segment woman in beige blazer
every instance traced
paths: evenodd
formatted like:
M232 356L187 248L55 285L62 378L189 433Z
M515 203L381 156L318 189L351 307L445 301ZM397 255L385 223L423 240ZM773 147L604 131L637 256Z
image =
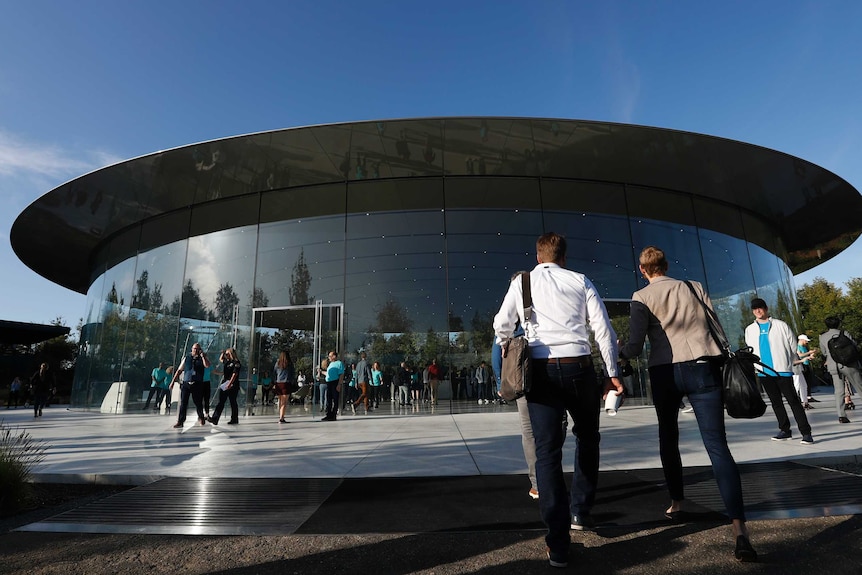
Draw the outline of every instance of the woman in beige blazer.
M668 263L662 250L650 245L641 252L639 269L650 284L633 294L631 307L630 340L619 349L622 358L631 359L640 355L647 337L650 342L649 371L652 391L659 427L660 457L671 500L665 515L672 519L679 519L684 495L682 465L679 449L678 406L686 395L695 414L704 445L708 452L719 489L736 538L735 557L741 561L756 561L758 555L749 542L739 472L727 445L722 398L721 350L709 331L706 314L699 300L711 307L709 297L698 282L689 282L696 292L696 297L686 283L667 276Z

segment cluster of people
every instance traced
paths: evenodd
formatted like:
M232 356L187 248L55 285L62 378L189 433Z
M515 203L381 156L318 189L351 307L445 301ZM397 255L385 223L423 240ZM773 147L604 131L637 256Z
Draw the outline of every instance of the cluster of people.
M346 366L341 360L337 360L343 372L340 376L343 389L338 390L338 399L335 403L335 415L348 408L355 414L362 408L366 414L380 407L380 403L388 401L404 406L411 406L423 403L439 405L439 385L443 378L443 372L435 358L421 366L404 361L393 368L385 369L380 362L369 360L365 352L360 352L360 361ZM307 402L320 405L320 411L329 413L328 404L332 395L330 386L325 385L334 379L331 356L323 359L315 374L313 384L307 394L302 394Z
M43 409L49 405L51 400L57 392L57 387L54 372L49 368L48 364L43 362L35 373L26 381L19 376L15 376L9 386L6 409L17 409L19 402L25 408L31 406L31 400L34 411L34 417L42 417Z
M176 422L173 428L183 428L187 417L188 406L190 398L195 406L198 424L205 425L208 421L214 425L218 425L226 404L230 402L231 414L228 424L239 424L239 410L237 398L240 391L239 375L242 367L235 349L229 347L220 353L219 360L222 366L222 381L218 387L218 402L210 415L211 377L214 372L212 363L200 343L196 342L192 345L191 352L183 358L176 370L165 369L162 362L153 372L153 383L151 387L151 396L154 392L157 397L156 405L158 409L163 399L166 403L169 412L171 400L171 394L175 385L179 384L180 396ZM165 391L163 387L165 381L169 382ZM149 396L144 408L148 409Z
M639 356L648 338L650 343L649 370L659 431L659 451L671 504L662 513L670 519L679 519L685 497L678 429L679 405L685 395L691 403L735 537L734 556L741 561L757 561L757 554L749 540L739 471L727 445L724 423L721 376L722 351L708 327L705 307L711 307L710 299L699 282L683 282L667 276L668 263L664 253L656 247L646 247L640 255L639 270L649 284L632 295L629 341L619 343L602 300L593 283L583 274L566 269L566 240L552 231L537 238L537 265L528 274L533 306L524 310L522 282L513 278L493 323L497 342L504 342L522 328L528 340L533 366L533 385L524 400L535 452L535 478L540 514L546 527L547 556L551 567L567 567L571 530L592 530L596 525L591 513L595 504L600 454L599 403L612 390L624 398L619 361ZM576 442L573 480L567 491L562 468L562 451L569 417ZM605 384L601 386L593 363L589 325L604 366Z
M642 249L638 269L648 285L632 294L628 342L619 342L597 290L585 275L566 269L566 238L550 232L537 239L537 266L532 270L514 275L494 323L496 348L505 356L505 341L522 332L528 339L533 369L532 387L518 402L524 449L531 480L530 496L539 500L540 514L547 528L547 556L552 567L567 566L571 530L594 530L593 516L599 465L599 403L612 391L623 398L632 388L622 384L626 366L641 354L648 339L650 345L648 368L658 426L659 453L670 502L663 514L672 521L681 518L685 499L682 462L679 449L679 411L686 397L695 416L735 538L734 557L743 562L757 561L757 554L750 541L739 471L727 444L724 415L722 377L724 333L719 323L711 329L707 314L714 315L711 300L700 282L681 281L668 276L668 261L662 249L652 246ZM755 296L750 305L754 319L744 330L744 341L760 359L756 377L769 398L779 429L772 440L783 441L793 438L784 400L790 405L803 444L815 443L806 413L813 399L806 376L812 358L821 352L835 384L835 398L840 423L849 423L846 413L852 404L844 382L859 390L862 383L857 345L850 338L851 360L832 357L829 346L842 333L838 317L826 318L826 331L820 335L820 349L810 348L806 334L795 336L786 323L770 315L765 300ZM568 493L563 477L561 453L570 417L576 442L574 476ZM603 365L605 384L598 382L587 325L591 328ZM524 308L522 273L527 273L533 305Z

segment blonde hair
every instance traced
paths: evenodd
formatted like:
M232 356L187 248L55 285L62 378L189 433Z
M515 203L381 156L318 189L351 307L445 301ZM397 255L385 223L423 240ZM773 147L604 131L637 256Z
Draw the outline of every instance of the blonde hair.
M647 246L642 251L639 258L640 265L647 276L665 275L668 269L668 264L664 252L660 249L654 246Z

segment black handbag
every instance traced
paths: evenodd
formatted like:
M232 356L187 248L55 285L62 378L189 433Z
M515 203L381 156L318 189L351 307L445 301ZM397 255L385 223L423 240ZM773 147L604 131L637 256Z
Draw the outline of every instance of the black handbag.
M733 418L752 419L762 416L766 410L766 405L760 392L755 372L755 365L766 367L760 360L751 347L746 347L732 351L723 329L716 314L703 300L697 293L689 281L684 281L694 296L702 306L706 314L708 328L713 338L722 351L723 361L722 370L722 385L724 405L728 415Z
M501 375L500 396L506 401L513 401L523 396L530 391L532 376L532 366L527 339L525 335L520 335L505 340L500 344L503 352ZM524 312L523 316L524 322L532 313L531 308L532 304L529 272L521 272L522 288L522 303Z

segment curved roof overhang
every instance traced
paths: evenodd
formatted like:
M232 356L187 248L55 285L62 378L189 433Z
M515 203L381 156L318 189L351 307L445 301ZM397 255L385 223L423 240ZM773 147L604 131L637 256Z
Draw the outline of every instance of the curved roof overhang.
M0 320L0 344L5 345L29 345L42 342L51 339L70 334L71 328L64 326L28 323L4 320Z
M768 223L787 251L788 265L796 274L835 256L860 236L862 195L844 179L810 162L767 148L716 137L658 128L595 121L485 117L453 117L358 122L294 128L221 139L162 151L106 167L67 182L37 199L17 217L10 234L12 247L23 262L46 279L83 294L89 286L94 255L108 239L147 220L226 197L257 193L267 190L355 180L445 176L518 176L602 181L689 193L741 208ZM737 235L736 228L712 224L716 231Z

